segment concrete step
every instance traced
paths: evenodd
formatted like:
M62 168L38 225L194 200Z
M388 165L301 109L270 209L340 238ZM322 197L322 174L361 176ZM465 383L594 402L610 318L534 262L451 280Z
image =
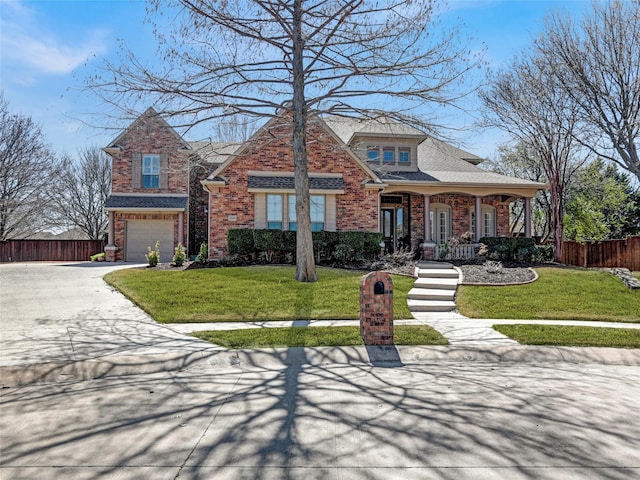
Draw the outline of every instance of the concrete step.
M458 283L458 277L455 278L418 278L414 283L414 288L427 289L438 289L451 290L456 291Z
M415 312L447 312L455 310L456 306L453 301L431 300L421 300L409 299L408 304L409 310Z
M417 288L413 287L408 293L407 298L415 300L432 300L449 301L453 301L455 297L456 290L443 289L421 288Z
M418 272L418 278L425 278L429 277L434 278L454 278L458 279L459 275L458 271L452 268L448 269L442 269L438 268L434 269L430 268L420 268Z
M454 267L451 263L443 262L424 261L420 261L417 265L418 268L431 269L450 269Z

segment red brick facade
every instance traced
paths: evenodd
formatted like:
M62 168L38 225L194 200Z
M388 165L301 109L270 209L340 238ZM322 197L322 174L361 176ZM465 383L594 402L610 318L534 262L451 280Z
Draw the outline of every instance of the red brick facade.
M189 195L189 161L188 153L185 149L186 144L162 118L151 109L142 115L113 142L111 147L107 149L112 158L112 194L159 195ZM179 227L180 213L172 212L115 211L112 213L113 223L110 229L113 237L108 240L111 248L107 249L108 260L113 261L125 260L126 236L126 221L131 220L172 220L174 225L174 248L180 242L186 243L188 232L188 216L185 211L182 216L183 222L182 228ZM160 188L143 188L139 180L141 173L137 177L133 174L135 168L141 169L140 159L143 154L156 154L162 157ZM184 238L180 239L178 234L182 230Z
M368 274L362 278L360 286L360 332L365 345L393 345L394 341L393 306L393 283L389 273L377 271Z
M248 192L248 172L275 172L294 173L294 167L290 123L274 124L251 142L219 175L226 180L226 185L220 187L210 186L209 220L210 228L209 254L213 258L219 258L227 254L227 230L237 228L255 228L255 194ZM315 122L310 122L308 126L308 139L307 146L309 174L320 173L342 174L344 182L344 194L337 195L336 204L336 230L341 231L378 231L378 191L365 188L364 183L371 179L348 151Z
M112 193L172 194L188 194L188 152L184 151L185 143L176 133L161 117L154 113L141 115L115 142L120 149L120 153L111 153L112 159ZM133 160L135 155L152 154L167 155L168 160L167 173L167 188L149 189L133 184Z
M201 243L208 242L210 259L219 259L227 254L227 233L230 228L256 228L256 193L249 191L249 174L293 175L294 169L291 124L286 121L273 120L247 143L244 148L217 173L217 178L205 180L206 188L201 184L218 166L208 165L195 168L186 142L158 115L150 108L105 150L112 156L112 195L189 195L188 207L185 212L140 210L130 209L111 212L113 230L108 253L110 259L123 260L126 241L126 222L132 220L173 221L175 245L182 240L191 256L197 254ZM335 230L340 231L380 231L381 208L403 208L403 234L398 236L398 244L418 250L424 241L424 195L416 192L428 191L431 187L428 183L407 187L406 191L387 194L402 197L401 203L382 204L380 195L386 195L381 184L375 185L376 177L365 164L355 158L349 148L325 129L321 121L309 120L307 135L308 172L311 176L327 174L342 177L344 193L332 193L335 197ZM476 205L476 197L470 194L447 193L430 195L430 205L447 205L451 210L451 235L458 236L472 230L471 211ZM134 172L143 153L161 155L161 188L142 188ZM481 198L482 205L491 205L495 210L495 226L497 236L509 236L509 206L499 194ZM181 215L184 224L179 225Z

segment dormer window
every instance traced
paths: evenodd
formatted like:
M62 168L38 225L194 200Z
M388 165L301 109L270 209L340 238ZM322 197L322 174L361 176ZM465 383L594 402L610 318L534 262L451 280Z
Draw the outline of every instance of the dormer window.
M399 164L404 165L409 165L410 163L410 148L408 147L399 147L398 152L398 160Z
M378 165L402 167L411 167L412 163L412 147L408 146L386 145L369 145L367 148L367 159L368 163Z
M396 148L394 147L383 147L383 159L385 164L395 164L395 154Z

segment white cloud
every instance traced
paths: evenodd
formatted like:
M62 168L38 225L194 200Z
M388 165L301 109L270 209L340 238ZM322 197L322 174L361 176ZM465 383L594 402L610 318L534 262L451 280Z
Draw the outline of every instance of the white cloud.
M10 70L14 73L27 71L46 74L62 75L67 74L94 56L104 54L107 50L107 32L103 30L87 31L80 40L74 41L63 38L58 34L46 30L38 25L34 12L19 2L2 2L3 13L0 22L0 47L3 59L3 69Z

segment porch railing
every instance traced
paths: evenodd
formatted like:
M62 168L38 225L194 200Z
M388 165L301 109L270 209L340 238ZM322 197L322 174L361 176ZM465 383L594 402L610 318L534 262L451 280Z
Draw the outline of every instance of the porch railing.
M480 244L474 243L476 244L464 244L452 247L446 244L442 244L436 245L434 260L464 260L476 258Z

